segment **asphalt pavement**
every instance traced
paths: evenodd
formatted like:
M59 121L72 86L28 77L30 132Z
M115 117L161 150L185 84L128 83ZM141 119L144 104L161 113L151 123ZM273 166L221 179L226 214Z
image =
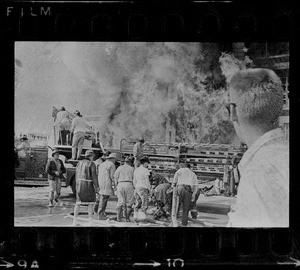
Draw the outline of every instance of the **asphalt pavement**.
M15 202L14 207L14 226L26 226L30 227L39 226L58 226L56 227L72 226L73 219L72 217L75 203L75 199L70 188L71 187L63 187L61 191L61 195L58 202L51 208L48 207L48 197L49 187L15 187L14 198ZM202 193L197 200L198 220L202 221L207 227L226 227L228 220L228 216L227 214L230 210L230 206L235 203L235 198L220 196L204 196ZM98 221L96 216L93 217L94 221L93 226L108 227L110 226L125 227L164 227L165 225L148 222L137 224L133 222L123 222L119 223L114 220L116 216L115 212L117 200L116 196L112 196L108 203L106 212L110 218L110 221ZM87 207L82 206L80 209L79 222L79 226L87 226ZM204 227L200 224L189 220L188 227ZM148 210L151 212L151 206Z

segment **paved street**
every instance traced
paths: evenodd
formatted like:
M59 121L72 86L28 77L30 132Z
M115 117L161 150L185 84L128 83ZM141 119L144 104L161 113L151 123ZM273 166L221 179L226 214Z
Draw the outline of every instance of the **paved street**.
M72 194L70 187L62 187L61 196L59 202L52 208L48 208L48 187L15 187L15 226L72 226L72 217L75 201L75 199ZM212 227L210 226L222 227L226 226L228 219L227 213L228 213L231 204L235 202L235 198L220 196L213 196L207 197L201 194L197 202L198 220L204 221L205 226ZM124 222L118 223L114 221L117 198L113 196L108 203L107 210L106 212L111 219L110 221L98 221L94 215L94 226L116 226L121 227L125 226L130 227L144 226L153 227L162 227L162 224L147 223L138 225L133 222L127 223ZM80 207L79 226L87 226L87 207ZM204 227L200 224L189 220L188 227ZM150 212L151 208L147 210Z

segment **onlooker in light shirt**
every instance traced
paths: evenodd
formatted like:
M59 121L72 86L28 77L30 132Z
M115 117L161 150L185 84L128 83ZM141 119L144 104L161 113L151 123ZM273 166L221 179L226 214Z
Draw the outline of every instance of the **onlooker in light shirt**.
M198 189L197 186L198 185L197 181L197 177L195 173L190 169L190 164L186 163L185 163L182 168L181 168L175 172L174 178L173 185L177 185L178 189L179 201L179 208L181 204L183 204L182 219L182 226L186 226L188 222L188 215L192 200L193 202L195 201L195 197Z
M105 212L109 198L109 197L114 195L114 182L113 180L115 171L116 171L115 163L117 159L117 154L115 153L111 153L106 159L106 160L99 165L98 170L98 179L100 191L99 192L100 196L99 203L99 208L97 207L94 208L98 208L99 219L103 220L107 220L107 216Z
M150 180L149 182L150 171L146 168L143 166L139 166L138 168L134 170L134 178L133 183L134 181L135 188L144 188L149 190L151 189Z
M237 133L240 139L247 144L248 148L238 166L241 175L236 203L229 215L229 220L228 227L289 227L289 144L284 135L283 131L278 126L278 119L282 109L283 101L283 92L280 79L273 71L266 69L250 69L248 70L240 71L233 76L230 83L231 119L233 122Z
M147 168L150 163L150 160L146 157L142 157L140 160L141 164L138 168L134 170L133 184L135 188L136 193L135 196L136 201L135 206L135 217L139 208L140 209L141 209L144 215L143 217L146 218L145 213L146 215L146 210L148 207L148 198L150 191L151 187L149 179L150 173L150 172Z
M134 202L134 196L133 177L134 173L133 162L133 158L129 157L128 156L125 160L125 164L118 167L114 174L115 185L117 188L117 195L118 199L117 206L117 221L121 221L121 215L123 209L124 216L126 219L126 221L130 221L130 215L132 211L132 206Z

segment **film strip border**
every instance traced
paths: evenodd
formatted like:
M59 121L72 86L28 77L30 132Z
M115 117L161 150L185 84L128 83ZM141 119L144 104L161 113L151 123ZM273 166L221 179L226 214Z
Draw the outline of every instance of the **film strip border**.
M223 263L239 263L239 265L257 265L261 263L274 266L279 264L296 265L297 261L293 261L293 250L292 240L295 236L292 231L277 229L268 230L260 229L229 229L225 232L218 229L208 228L199 231L191 228L187 230L159 230L150 228L146 230L126 228L119 229L113 228L108 229L78 228L71 230L67 228L16 228L9 242L2 242L2 248L6 249L1 259L7 263L24 268L36 268L64 266L68 268L79 267L101 267L105 268L115 266L142 266L146 267L153 266L180 267L187 266L196 268L202 265L219 265Z
M0 34L12 39L31 40L131 40L183 40L190 39L194 40L203 39L208 40L213 39L224 40L241 39L246 40L251 39L262 40L271 39L280 40L298 36L300 31L299 14L296 4L290 1L282 2L275 2L271 5L263 5L259 3L243 3L227 1L210 3L206 1L197 1L186 3L172 3L157 1L140 3L133 1L127 1L111 3L103 1L97 3L90 0L89 5L72 2L48 2L37 1L33 2L8 2L0 4Z

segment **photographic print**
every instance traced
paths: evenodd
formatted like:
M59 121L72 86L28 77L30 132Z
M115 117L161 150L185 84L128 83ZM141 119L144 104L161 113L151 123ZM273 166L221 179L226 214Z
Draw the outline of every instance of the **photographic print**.
M289 227L289 44L285 42L205 42L15 42L15 155L14 226L101 227Z

